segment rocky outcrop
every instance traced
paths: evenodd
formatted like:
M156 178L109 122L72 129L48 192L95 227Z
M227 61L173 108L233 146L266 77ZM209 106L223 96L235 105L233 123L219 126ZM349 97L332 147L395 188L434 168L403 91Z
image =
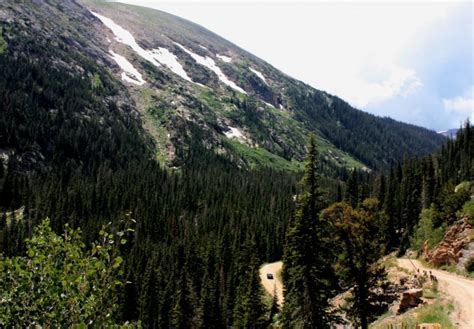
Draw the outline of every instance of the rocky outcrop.
M469 259L474 257L474 242L470 242L462 251L462 255L459 259L458 261L457 268L458 270L463 271L465 270L465 265L466 263Z
M421 289L410 289L404 292L403 291L401 298L397 314L401 314L411 308L416 307L420 304L424 303L423 302L421 298L423 294L423 290Z
M455 264L457 264L459 260L463 255L465 246L468 246L471 240L472 228L468 216L463 216L460 220L453 225L446 233L442 241L431 251L428 249L426 241L423 250L423 256L428 262L436 266Z

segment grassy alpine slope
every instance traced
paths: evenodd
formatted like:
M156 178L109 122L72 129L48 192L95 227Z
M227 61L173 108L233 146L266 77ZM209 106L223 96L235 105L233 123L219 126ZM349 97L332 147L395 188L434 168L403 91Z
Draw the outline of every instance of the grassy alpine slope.
M163 65L157 67L136 53L126 43L114 42L115 36L110 29L104 26L96 27L103 36L113 41L107 47L126 56L145 77L147 84L143 86L131 86L125 83L133 95L145 88L162 103L169 104L173 111L173 118L166 118L160 122L160 129L170 135L167 143L175 148L182 148L184 135L193 135L188 127L176 135L177 126L183 127L182 121L191 122L207 133L202 143L221 153L229 153L229 148L225 141L228 137L229 127L237 129L242 136L231 138L252 148L261 148L289 161L299 161L303 160L305 139L309 132L316 132L319 137L319 148L322 158L334 165L348 168L365 166L372 168L386 167L401 160L404 155L418 155L430 153L439 147L445 139L431 131L385 118L381 118L356 110L339 98L313 88L288 76L264 61L200 26L175 16L156 10L123 4L88 0L83 2L89 9L111 20L132 34L138 44L145 50L158 49L162 52L170 52L175 61L172 65L161 58ZM219 77L201 61L212 61L226 78ZM189 77L188 81L178 76L176 66L181 67ZM166 158L171 164L176 155L169 153ZM265 165L272 165L273 161L269 160Z

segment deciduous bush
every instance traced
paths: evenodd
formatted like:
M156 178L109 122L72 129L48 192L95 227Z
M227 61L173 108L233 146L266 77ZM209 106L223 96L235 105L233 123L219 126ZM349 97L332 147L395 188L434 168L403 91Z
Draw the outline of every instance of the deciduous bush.
M100 232L100 240L87 249L82 241L80 229L75 230L67 226L62 236L57 235L50 227L50 221L46 218L34 231L32 238L27 241L27 256L3 257L0 253L0 327L19 327L32 326L53 327L62 326L69 327L75 324L94 325L104 325L113 324L114 314L117 309L116 288L124 283L120 280L122 274L122 258L119 254L119 245L126 243L124 232L112 233L107 225Z
M411 240L411 245L414 250L420 251L425 241L428 241L428 245L431 249L433 247L441 241L445 233L446 228L445 225L438 227L434 228L433 219L437 216L436 211L432 208L422 210L418 224L416 225L414 234Z

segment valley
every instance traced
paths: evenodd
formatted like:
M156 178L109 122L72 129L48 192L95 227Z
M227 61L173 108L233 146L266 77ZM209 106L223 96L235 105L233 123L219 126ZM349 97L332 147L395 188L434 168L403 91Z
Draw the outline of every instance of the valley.
M400 284L391 278L391 269L413 276L404 255L410 255L417 268L428 262L472 277L474 260L468 252L472 242L474 179L474 133L468 119L451 139L432 130L361 111L339 97L298 80L202 26L162 11L101 0L6 1L0 4L0 327L240 328L328 328L345 323L366 329L394 310L401 293L409 288L424 289L435 299L431 304L413 307L404 314L413 324L426 305L446 318L451 308L445 294L453 298L460 326L470 326L471 281L431 268L440 281L440 292L423 282Z

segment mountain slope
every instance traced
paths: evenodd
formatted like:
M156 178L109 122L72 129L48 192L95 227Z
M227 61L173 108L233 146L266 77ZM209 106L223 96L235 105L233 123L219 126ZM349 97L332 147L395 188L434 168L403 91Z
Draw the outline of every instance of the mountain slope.
M304 142L309 132L316 132L323 160L333 167L385 167L398 161L405 155L429 153L440 146L445 139L433 132L386 118L381 118L356 110L339 98L317 90L284 74L265 62L202 27L188 21L159 11L104 1L49 1L19 4L9 1L0 6L4 37L8 46L7 55L19 54L31 59L35 56L57 70L75 76L87 75L89 80L105 87L107 92L97 96L107 101L113 98L125 108L131 109L130 115L154 138L156 158L172 167L183 164L192 145L196 144L228 157L241 166L266 165L296 169L304 154ZM7 142L2 148L12 148Z
M0 108L0 155L4 160L13 159L17 166L27 170L41 170L43 166L63 165L73 170L82 170L89 172L107 163L118 168L133 159L142 159L147 156L150 141L144 131L137 112L131 101L127 89L107 70L112 61L102 52L94 31L86 27L94 22L94 17L83 7L73 2L39 2L9 2L0 4L0 17L2 21L1 37L8 45L0 56Z

